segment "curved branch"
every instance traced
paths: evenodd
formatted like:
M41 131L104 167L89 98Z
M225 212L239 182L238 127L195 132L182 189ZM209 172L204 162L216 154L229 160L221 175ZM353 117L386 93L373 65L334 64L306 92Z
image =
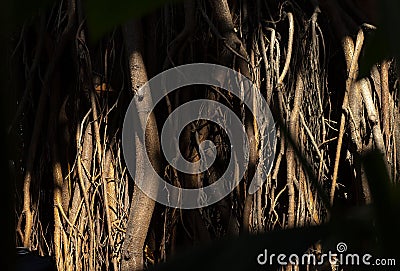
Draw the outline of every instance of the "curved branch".
M289 36L287 53L285 62L284 67L280 76L279 76L277 84L278 84L279 87L282 84L285 77L289 69L293 47L294 27L294 23L293 14L289 12L287 14L289 22Z

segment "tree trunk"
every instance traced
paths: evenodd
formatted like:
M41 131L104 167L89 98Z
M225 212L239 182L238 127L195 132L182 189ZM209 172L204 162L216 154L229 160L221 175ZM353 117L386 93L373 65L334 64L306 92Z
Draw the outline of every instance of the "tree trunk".
M122 249L121 271L136 270L143 270L143 249L155 204L153 200L148 197L135 185L130 206L125 238ZM140 87L148 80L143 57L144 53L143 29L140 21L132 21L123 26L126 53L128 58L132 91L135 96ZM146 146L149 159L157 172L160 172L160 146L158 132L154 113L150 114L148 125L146 126L145 112L137 112L140 120L141 128L146 131L146 142L141 142L136 135L135 140L135 147L137 151L136 170L134 178L144 178L148 175L143 170L142 165L146 162L145 158L140 155L146 152ZM134 100L137 104L137 108L150 108L152 104L152 97L146 96L141 100ZM156 182L150 178L146 180L150 185Z

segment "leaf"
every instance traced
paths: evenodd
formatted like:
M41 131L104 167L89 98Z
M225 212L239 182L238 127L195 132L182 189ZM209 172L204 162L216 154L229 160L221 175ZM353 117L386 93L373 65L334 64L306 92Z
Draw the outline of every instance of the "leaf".
M48 8L52 5L54 1L50 0L39 0L35 1L25 0L17 0L15 1L11 1L11 3L6 3L2 6L1 15L1 23L3 28L13 31L15 27L20 25L33 16L38 14L40 10Z
M274 263L277 268L276 255L283 253L288 256L292 254L302 255L313 244L327 236L328 232L327 226L316 226L309 227L276 231L254 235L244 235L228 239L215 241L207 245L203 245L177 254L176 256L166 263L154 266L153 271L167 271L172 270L176 271L183 270L199 271L208 270L228 270L232 271L263 270L272 270L270 265L259 265L256 258L267 250L267 255L275 254Z
M391 181L386 165L384 161L385 157L377 151L373 151L364 155L363 162L373 198L374 204L376 211L376 223L378 228L379 234L378 238L381 239L382 252L385 256L398 257L398 245L400 241L400 237L397 230L400 228L400 219L399 215L400 203L399 194L400 196L399 185L395 186Z
M363 56L360 61L360 68L359 77L364 77L368 75L371 68L374 64L382 62L385 59L392 57L400 57L400 27L399 29L400 21L400 1L385 0L381 0L377 2L378 7L377 11L379 20L377 25L378 27L375 33L369 37L366 42L365 54Z
M116 0L112 1L104 0L87 0L85 5L89 30L91 40L96 40L116 26L130 19L139 18L149 12L165 4L177 0L152 0L148 1L134 0Z

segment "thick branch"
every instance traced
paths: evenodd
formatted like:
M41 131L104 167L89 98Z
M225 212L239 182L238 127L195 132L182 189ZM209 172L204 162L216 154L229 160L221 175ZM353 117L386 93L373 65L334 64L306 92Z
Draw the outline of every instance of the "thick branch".
M295 225L295 193L294 189L295 171L295 155L292 144L291 142L288 142L287 149L287 183L289 200L288 213L288 222L287 226L292 229ZM302 103L304 88L303 80L300 72L297 77L293 108L290 114L290 119L288 125L288 129L289 135L293 140L295 144L296 142L298 131L298 124L300 109Z

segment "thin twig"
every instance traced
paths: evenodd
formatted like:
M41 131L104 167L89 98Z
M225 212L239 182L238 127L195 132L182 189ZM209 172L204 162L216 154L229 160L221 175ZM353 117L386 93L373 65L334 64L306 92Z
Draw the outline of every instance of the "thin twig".
M322 162L325 170L328 171L328 167L326 165L323 159L322 153L320 151L313 135L311 131L307 125L304 118L303 114L300 110L299 114L302 125L303 123L304 128L306 131L311 141L311 142L315 149L319 158Z

